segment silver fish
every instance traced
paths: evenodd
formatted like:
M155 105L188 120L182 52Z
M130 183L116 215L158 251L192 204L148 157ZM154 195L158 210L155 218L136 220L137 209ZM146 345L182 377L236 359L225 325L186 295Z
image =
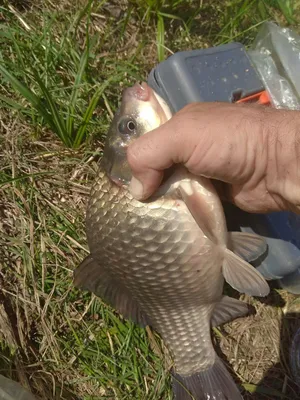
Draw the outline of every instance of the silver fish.
M211 337L211 327L219 325L248 313L248 306L240 301L223 295L224 279L238 291L257 296L266 296L269 292L269 286L257 270L246 262L256 258L266 251L266 244L262 238L253 234L237 232L228 233L222 205L211 181L207 178L194 176L181 166L176 166L162 184L159 190L150 200L143 202L135 200L128 191L131 173L126 156L126 149L131 141L166 122L172 115L163 101L146 83L125 89L120 107L114 118L108 134L104 154L96 181L93 185L87 211L86 224L90 254L75 271L75 285L98 295L116 308L123 316L143 325L150 325L161 335L174 358L173 387L176 400L191 399L191 395L198 400L238 400L242 397L232 378L213 348Z

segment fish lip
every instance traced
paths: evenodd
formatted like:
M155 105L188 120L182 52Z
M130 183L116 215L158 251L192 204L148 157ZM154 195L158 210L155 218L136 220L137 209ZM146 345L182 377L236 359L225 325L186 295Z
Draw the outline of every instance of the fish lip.
M142 102L151 102L156 111L160 117L161 123L165 123L167 121L172 117L172 113L168 105L164 99L149 86L146 82L140 83L135 83L135 85L131 87L126 88L123 93L122 101L127 102L132 102L132 100L136 100Z
M113 167L113 163L111 162L106 161L108 160L103 160L103 166L106 173L106 174L113 183L120 187L120 186L124 185L124 179L121 178L113 175L112 173Z
M109 179L115 184L120 187L122 187L126 185L126 183L124 179L112 176L113 175L109 175Z
M151 89L146 82L142 82L141 84L139 83L135 83L134 86L126 88L123 93L122 97L124 101L129 100L133 97L137 99L138 100L145 101L145 102L149 100L151 96Z
M112 168L113 164L112 160L109 160L109 155L107 155L104 151L104 154L102 158L101 163L107 175L110 176L110 175Z
M106 152L105 156L103 156L101 161L102 167L104 170L109 179L116 185L120 187L123 186L129 185L130 177L126 176L127 175L122 174L118 168L114 168L116 167L117 156L118 157L115 153L111 152Z

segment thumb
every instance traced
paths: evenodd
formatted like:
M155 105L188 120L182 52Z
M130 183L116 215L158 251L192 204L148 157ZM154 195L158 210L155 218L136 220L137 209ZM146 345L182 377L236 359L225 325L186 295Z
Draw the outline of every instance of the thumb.
M195 127L195 122L190 114L190 110L191 106L187 106L162 125L154 130L145 134L130 144L127 150L127 156L128 162L132 171L133 177L129 188L133 196L139 200L143 200L147 198L157 190L163 178L164 170L178 163L186 164L199 140L199 132L192 132L196 129L191 130L191 125ZM188 131L188 134L183 134Z
M166 124L144 135L129 145L127 152L127 157L133 176L129 188L130 191L135 198L139 200L144 200L157 190L163 178L164 170L170 167L174 163L173 156L174 150L170 148L169 136L168 131L169 123L167 122Z

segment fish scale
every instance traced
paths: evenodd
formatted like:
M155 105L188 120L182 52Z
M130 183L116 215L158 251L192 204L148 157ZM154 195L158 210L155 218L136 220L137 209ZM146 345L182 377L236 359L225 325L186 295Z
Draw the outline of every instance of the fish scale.
M214 252L193 218L186 208L185 204L174 199L166 197L158 200L150 207L133 199L123 188L115 187L102 170L92 190L86 219L87 227L87 234L91 252L97 261L111 270L116 281L128 288L155 328L161 334L174 357L177 370L184 374L190 374L202 367L214 364L214 351L211 344L209 323L213 305L203 305L203 299L208 302L213 291L214 302L221 298L223 281L213 276L221 272L211 267L209 262L206 267L199 265L199 252L204 263L203 256L213 260L221 266L221 258ZM117 237L118 247L114 242ZM114 209L117 202L118 210ZM211 282L215 282L214 289Z

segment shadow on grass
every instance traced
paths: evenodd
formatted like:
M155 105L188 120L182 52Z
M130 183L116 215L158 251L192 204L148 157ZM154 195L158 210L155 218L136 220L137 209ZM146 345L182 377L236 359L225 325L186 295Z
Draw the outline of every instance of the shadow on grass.
M53 393L53 378L49 372L49 374L41 373L41 368L35 367L21 366L20 356L16 356L15 364L11 359L12 358L9 349L1 349L0 374L21 384L21 386L31 391L37 400L43 399L60 400L81 400L83 399L75 395L73 391L69 390L66 386L62 387L55 381L55 393ZM5 359L10 360L9 362L5 362Z
M266 372L263 378L256 385L252 384L246 385L247 390L243 390L240 379L234 372L226 356L223 352L219 343L215 341L215 350L227 368L240 389L244 400L275 400L279 399L292 400L300 400L300 388L296 382L300 383L300 348L292 349L292 344L295 338L295 334L300 328L300 312L289 312L282 317L280 331L279 361L268 370ZM264 304L273 307L282 308L286 303L276 291L272 291L266 299L256 299ZM298 376L294 377L291 368L291 362L298 367ZM231 297L239 298L238 292L233 293L229 287L228 289ZM262 360L257 360L258 365ZM267 343L270 339L265 338ZM300 340L299 334L298 344ZM270 284L274 287L276 285ZM263 336L261 339L264 340Z
M300 388L296 383L291 370L291 359L295 362L295 358L300 355L298 349L298 356L296 353L292 353L291 349L293 340L296 333L300 326L300 313L287 313L282 320L281 326L280 349L280 361L270 369L262 380L257 386L255 392L251 395L246 395L244 399L267 400L283 399L296 400L300 398ZM298 365L298 373L300 371ZM298 375L298 381L300 378Z
M16 311L10 296L0 290L0 303L1 307L0 312L0 374L21 384L21 386L30 391L35 396L37 400L43 399L60 400L82 400L69 390L67 382L62 384L55 379L51 373L43 370L42 365L41 356L34 338L36 334L34 324L30 328L28 335L20 336L20 331L22 331L22 324L18 318ZM0 288L4 288L4 282L0 274ZM3 335L9 345L2 341L2 335ZM23 324L27 318L22 314Z

